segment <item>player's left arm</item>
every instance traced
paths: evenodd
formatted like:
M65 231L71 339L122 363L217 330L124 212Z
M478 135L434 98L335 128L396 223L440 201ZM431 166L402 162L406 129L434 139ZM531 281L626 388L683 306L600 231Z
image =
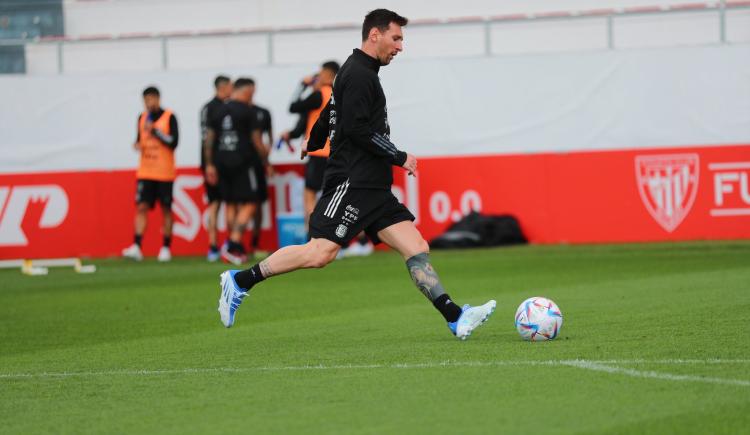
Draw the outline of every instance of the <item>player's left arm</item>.
M385 158L393 165L403 167L407 160L407 153L401 151L383 134L373 131L370 126L372 105L379 85L376 78L368 80L361 80L350 84L346 97L350 116L346 117L342 126L343 131L351 138L355 145L360 147L375 155Z
M266 143L267 148L270 153L274 140L272 122L271 114L270 111L266 111L266 117L264 129L268 140Z
M268 159L269 151L265 145L262 140L262 132L260 128L256 128L251 131L251 141L256 150L261 158L264 165L268 165L269 163Z
M173 149L176 149L179 139L179 134L178 125L176 117L172 114L169 121L170 129L170 134L167 134L158 129L154 128L152 132L163 144Z

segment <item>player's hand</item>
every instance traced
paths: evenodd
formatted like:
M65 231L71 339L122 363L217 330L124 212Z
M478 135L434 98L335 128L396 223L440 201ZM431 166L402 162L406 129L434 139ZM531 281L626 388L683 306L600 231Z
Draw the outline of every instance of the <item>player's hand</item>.
M301 160L305 158L307 155L307 148L308 142L306 138L302 143L301 146L301 154L300 158Z
M266 167L266 174L269 178L274 176L275 175L275 171L272 165L271 164L267 164Z
M281 140L282 140L288 144L290 140L290 135L289 131L283 131L280 136Z
M414 176L416 176L417 166L417 160L415 156L411 154L407 154L407 158L405 162L402 167L406 170L407 170L409 175Z
M204 173L205 179L207 184L214 186L218 183L218 173L215 166L211 164L208 164L205 169L205 175Z

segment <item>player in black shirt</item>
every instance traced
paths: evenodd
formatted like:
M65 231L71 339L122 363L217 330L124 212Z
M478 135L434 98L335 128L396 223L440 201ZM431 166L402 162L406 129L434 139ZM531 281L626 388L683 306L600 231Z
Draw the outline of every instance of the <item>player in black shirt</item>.
M206 177L208 184L218 184L220 195L225 204L230 236L227 244L220 254L223 260L235 264L240 264L245 261L245 250L242 244L242 238L245 230L256 209L256 204L261 196L259 180L260 175L256 165L256 161L267 161L267 151L261 140L260 128L255 112L250 108L249 103L252 92L252 80L241 78L235 82L231 100L221 107L209 122L207 143L213 145L204 147L206 163Z
M271 169L267 159L264 160L257 160L255 164L259 185L259 196L256 205L256 210L253 217L253 228L252 237L250 245L250 252L257 257L264 257L268 254L257 250L260 241L261 229L261 225L263 217L263 204L268 198L267 180L266 175ZM270 154L273 142L272 120L270 111L262 107L255 104L253 99L256 87L253 81L251 99L249 105L253 109L256 119L261 131L261 139L266 149L266 155Z
M210 262L216 262L220 257L217 238L217 223L219 207L221 199L219 193L219 189L217 184L212 185L206 182L205 170L206 166L205 154L202 147L209 146L206 142L209 125L210 120L215 117L217 112L221 109L229 98L232 92L232 82L228 77L221 75L214 80L215 94L214 98L205 104L200 113L201 141L201 170L204 176L204 184L207 200L208 218L207 227L209 242L209 248L206 259Z
M225 271L221 277L222 293L218 303L222 323L227 327L232 326L237 308L253 286L272 276L304 268L321 268L334 260L340 248L362 229L375 243L382 241L402 255L414 283L444 317L451 332L460 339L465 339L491 315L496 305L494 299L476 308L465 305L462 309L449 298L429 260L429 247L413 223L414 217L392 194L392 166L401 166L411 175L416 175L417 158L400 150L391 142L385 97L377 75L380 67L387 65L402 49L402 28L408 20L389 10L379 9L368 13L363 24L361 49L354 51L341 68L334 84L333 97L311 132L308 144L308 150L320 149L328 136L331 140L331 151L326 172L323 194L314 211L310 223L311 240L305 245L284 247L251 268L243 271Z

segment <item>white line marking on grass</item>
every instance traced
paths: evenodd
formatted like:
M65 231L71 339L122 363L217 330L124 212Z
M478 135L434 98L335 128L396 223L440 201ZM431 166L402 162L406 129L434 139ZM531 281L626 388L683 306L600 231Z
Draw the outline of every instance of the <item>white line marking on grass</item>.
M542 366L571 367L615 374L621 374L633 377L680 381L700 382L750 387L750 381L742 380L683 375L637 370L619 367L616 365L639 364L669 364L676 365L699 364L750 364L750 359L672 359L650 360L641 359L619 360L570 360L462 361L450 361L419 363L374 364L351 364L283 366L190 368L176 369L132 369L68 372L8 373L0 373L0 379L24 379L114 376L146 376L232 373L337 370L403 369L425 369L447 367L475 367Z
M644 371L602 364L601 362L580 360L576 361L563 361L562 365L611 374L620 374L633 377L688 382L697 382L747 387L750 387L750 381L744 380L686 375L674 374L652 371Z

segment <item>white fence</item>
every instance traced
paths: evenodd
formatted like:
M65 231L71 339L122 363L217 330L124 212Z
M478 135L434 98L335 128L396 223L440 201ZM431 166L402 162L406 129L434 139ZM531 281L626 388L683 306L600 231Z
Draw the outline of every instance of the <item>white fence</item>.
M445 19L417 19L412 21L406 33L404 59L486 56L529 53L601 50L688 45L728 44L750 42L750 1L722 1L717 2L625 8L533 13ZM212 70L227 68L245 68L263 65L298 65L317 64L326 59L343 59L359 40L359 24L352 23L338 25L235 29L212 31L137 33L49 38L26 43L27 74L52 74L113 71Z

